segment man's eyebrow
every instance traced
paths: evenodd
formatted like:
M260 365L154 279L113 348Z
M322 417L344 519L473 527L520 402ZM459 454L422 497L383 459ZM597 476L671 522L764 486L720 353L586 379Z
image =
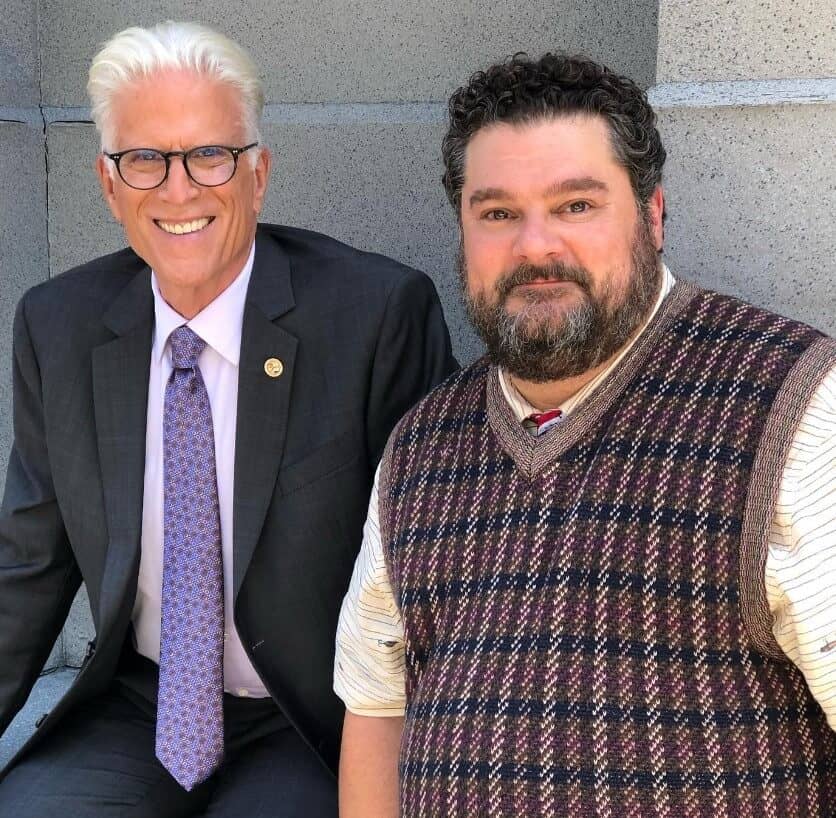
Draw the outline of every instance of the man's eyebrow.
M500 199L507 199L512 198L511 194L503 189L499 188L485 188L474 191L468 200L471 207L484 201Z
M593 191L606 191L610 190L604 181L591 177L587 176L561 180L550 185L545 191L545 195L548 197L569 193Z
M552 197L568 193L585 192L596 190L605 192L610 190L605 182L596 178L587 176L560 180L548 186L544 191L545 197ZM506 200L514 198L511 193L501 188L491 187L474 191L469 200L469 206L473 206L489 200Z

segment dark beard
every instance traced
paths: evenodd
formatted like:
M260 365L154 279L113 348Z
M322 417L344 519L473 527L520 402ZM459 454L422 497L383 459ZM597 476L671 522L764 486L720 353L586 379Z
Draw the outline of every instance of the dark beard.
M608 289L597 298L593 295L591 276L585 268L568 266L560 262L543 267L524 264L495 282L492 301L483 293L471 297L466 286L466 267L461 249L459 255L459 269L465 303L470 320L486 346L489 360L520 380L537 383L559 380L582 374L607 360L622 348L647 317L659 293L661 268L649 226L644 219L640 218L633 241L631 257L631 272L626 291L619 297ZM537 280L575 282L583 292L583 303L568 310L557 320L549 301L566 295L527 291L525 305L513 315L506 310L507 299L514 287Z

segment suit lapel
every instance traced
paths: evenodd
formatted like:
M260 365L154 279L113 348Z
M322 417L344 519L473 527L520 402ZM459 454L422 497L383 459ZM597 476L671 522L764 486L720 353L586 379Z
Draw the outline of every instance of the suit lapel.
M233 569L234 593L237 597L260 535L269 505L273 497L285 439L297 345L296 338L272 322L294 306L288 257L273 239L260 234L256 238L255 259L244 312L239 370L234 483L233 538ZM282 371L278 377L271 377L264 368L269 358L281 361Z
M101 589L102 631L123 613L125 599L132 605L134 596L130 588L135 581L139 560L143 497L148 378L153 326L153 299L150 284L150 272L147 267L134 277L104 315L104 323L117 335L115 339L94 349L92 355L95 419L109 541Z

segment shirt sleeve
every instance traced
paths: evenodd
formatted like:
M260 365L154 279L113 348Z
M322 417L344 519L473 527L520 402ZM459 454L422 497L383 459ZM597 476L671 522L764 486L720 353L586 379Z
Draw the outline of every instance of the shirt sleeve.
M404 715L405 705L403 625L394 597L384 559L379 524L378 502L379 467L371 495L361 550L355 564L348 592L343 600L337 631L334 676L334 690L351 712L358 715L395 717Z
M769 537L765 579L767 598L774 617L773 633L780 647L803 674L812 693L823 709L831 728L836 730L836 583L836 415L836 371L836 367L829 372L812 397L793 439L784 469Z

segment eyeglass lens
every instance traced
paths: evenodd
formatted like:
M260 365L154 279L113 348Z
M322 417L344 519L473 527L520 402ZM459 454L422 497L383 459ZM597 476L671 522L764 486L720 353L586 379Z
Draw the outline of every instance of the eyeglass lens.
M231 178L235 171L236 161L234 155L229 149L219 146L206 146L193 149L186 154L183 160L192 179L200 185L215 186L223 184ZM153 188L161 183L166 174L166 158L158 151L147 149L129 150L122 155L119 165L119 171L124 181L128 184L141 189Z

